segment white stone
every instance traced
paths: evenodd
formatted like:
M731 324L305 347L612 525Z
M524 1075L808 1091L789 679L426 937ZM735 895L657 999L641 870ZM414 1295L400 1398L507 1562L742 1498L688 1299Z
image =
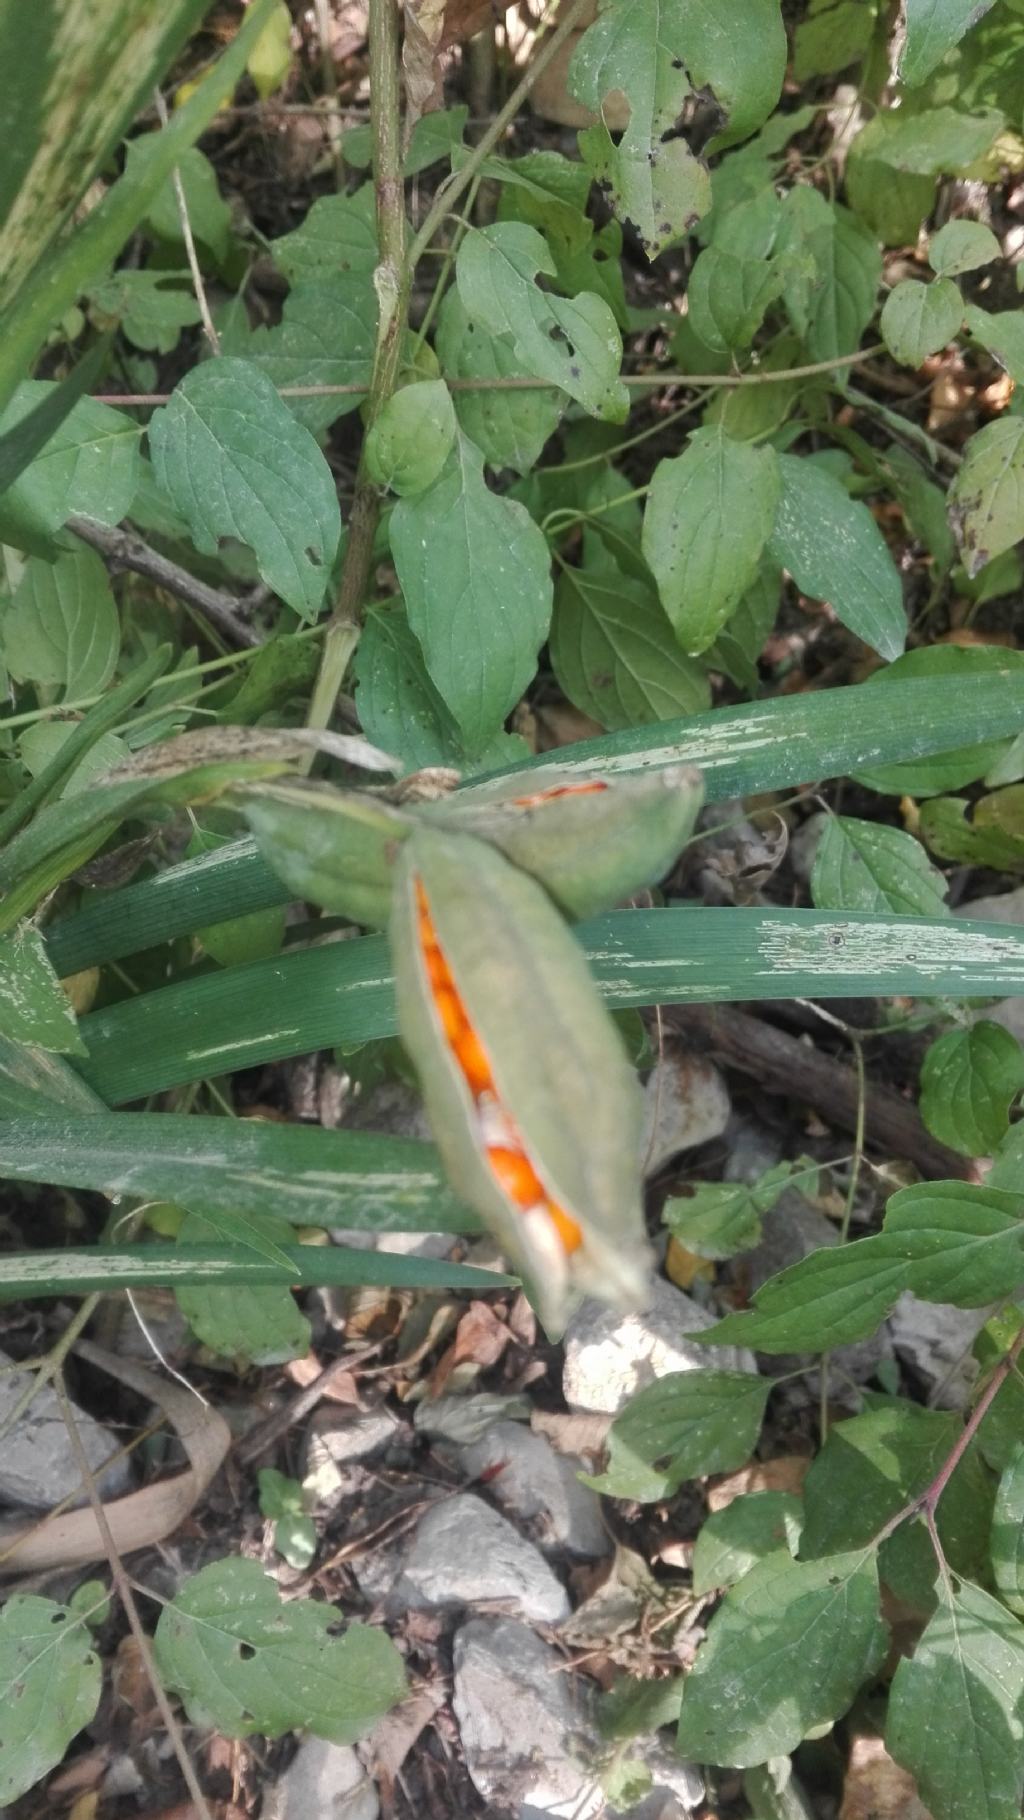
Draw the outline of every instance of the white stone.
M646 1082L644 1104L644 1125L641 1153L646 1173L653 1174L679 1152L697 1147L721 1135L727 1125L730 1113L730 1099L722 1076L709 1060L686 1051L673 1051L656 1065Z
M317 1738L304 1739L296 1756L271 1796L272 1820L376 1820L381 1811L376 1787L366 1773L354 1749Z
M642 1313L623 1316L592 1300L582 1304L571 1320L565 1336L564 1396L573 1410L616 1414L637 1391L669 1373L714 1367L756 1372L753 1354L744 1348L703 1346L685 1337L689 1330L703 1330L715 1324L715 1318L665 1279L655 1278L651 1303Z
M604 1798L593 1767L595 1747L589 1698L584 1683L567 1671L563 1657L520 1622L505 1618L472 1618L455 1637L453 1707L459 1727L467 1769L479 1793L501 1813L518 1814L521 1820L544 1815L556 1820L595 1820L604 1810Z
M421 1520L390 1600L391 1607L434 1608L504 1602L524 1617L540 1622L556 1623L568 1616L570 1608L566 1591L536 1547L515 1530L507 1519L473 1494L463 1494L434 1503Z
M77 1507L88 1500L56 1394L49 1383L41 1385L28 1406L8 1430L7 1422L36 1375L31 1371L9 1370L0 1373L0 1502L33 1510L48 1511L69 1497ZM118 1496L132 1488L132 1473L126 1456L102 1474L98 1469L119 1450L120 1440L78 1407L73 1405L77 1427L90 1468L95 1472L97 1485L107 1500ZM0 1365L7 1366L12 1363L6 1354L0 1353Z
M899 1358L916 1372L932 1392L941 1386L934 1400L938 1407L957 1409L965 1407L978 1367L971 1353L974 1339L991 1314L991 1308L962 1309L949 1305L923 1302L908 1292L901 1296L888 1321L894 1350Z
M352 1475L347 1469L377 1453L397 1437L407 1432L397 1417L384 1406L345 1417L326 1411L319 1411L307 1434L303 1483L307 1490L320 1501L331 1501L352 1483Z
M602 1520L599 1496L578 1478L585 1465L579 1457L558 1454L545 1437L516 1421L495 1422L481 1439L460 1449L460 1465L470 1481L486 1478L488 1492L511 1517L530 1526L541 1548L562 1549L588 1559L599 1559L610 1553L613 1545Z

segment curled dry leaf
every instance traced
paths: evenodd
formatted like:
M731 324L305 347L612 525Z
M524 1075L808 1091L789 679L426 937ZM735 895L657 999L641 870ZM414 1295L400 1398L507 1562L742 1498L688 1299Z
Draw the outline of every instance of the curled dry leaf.
M408 106L406 130L409 134L419 116L443 106L442 56L444 52L481 31L494 21L496 14L490 0L406 0L403 57Z
M112 1537L121 1555L153 1544L171 1534L200 1500L225 1458L232 1438L224 1418L193 1394L138 1365L108 1353L86 1341L78 1341L77 1352L162 1410L173 1426L190 1462L185 1472L108 1503L104 1508ZM0 1526L0 1577L82 1565L106 1558L106 1547L91 1506L28 1526L20 1523Z

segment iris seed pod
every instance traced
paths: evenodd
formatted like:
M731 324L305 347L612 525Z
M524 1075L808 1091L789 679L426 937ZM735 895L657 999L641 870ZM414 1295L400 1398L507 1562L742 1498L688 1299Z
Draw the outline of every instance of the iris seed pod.
M523 775L473 787L419 811L420 818L491 841L514 863L538 879L567 914L578 919L612 907L637 890L657 882L671 867L692 831L703 802L703 783L699 771L684 766L627 774L586 775L569 768L545 767L533 784Z
M297 896L370 927L386 927L390 911L393 856L414 825L411 816L366 793L339 790L327 784L288 780L238 792L238 799L268 865Z
M555 1338L562 1332L576 1295L583 1291L621 1308L642 1304L648 1264L640 1198L641 1092L614 1025L603 1007L581 950L543 889L493 847L466 834L419 825L397 852L390 932L400 1032L418 1072L433 1131L453 1187L481 1216L526 1282L545 1329Z

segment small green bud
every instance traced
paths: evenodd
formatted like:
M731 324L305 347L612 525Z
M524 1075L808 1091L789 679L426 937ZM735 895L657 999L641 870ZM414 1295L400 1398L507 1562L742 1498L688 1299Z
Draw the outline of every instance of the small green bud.
M404 386L391 396L367 434L364 447L364 462L367 475L378 486L387 488L402 497L422 492L438 478L455 439L457 424L450 393L442 380L432 379Z

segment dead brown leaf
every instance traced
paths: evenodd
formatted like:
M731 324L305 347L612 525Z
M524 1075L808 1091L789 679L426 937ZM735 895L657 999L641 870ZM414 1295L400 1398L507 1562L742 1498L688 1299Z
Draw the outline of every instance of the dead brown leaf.
M513 1337L509 1329L487 1304L474 1301L459 1321L453 1341L439 1361L431 1377L428 1394L433 1398L441 1395L453 1373L459 1365L472 1364L484 1368L496 1364Z
M364 1758L370 1763L375 1781L379 1784L385 1809L390 1808L395 1782L404 1762L424 1730L444 1703L445 1695L442 1685L427 1685L419 1689L379 1723L364 1746Z
M405 0L405 33L403 56L408 108L406 132L421 115L443 106L443 74L442 59L446 51L483 30L494 21L495 12L490 0Z
M547 1411L537 1408L531 1413L531 1428L544 1435L560 1453L595 1458L603 1454L612 1420L609 1414L564 1413Z
M725 1508L740 1495L771 1490L800 1494L804 1479L811 1463L810 1458L802 1455L788 1455L766 1462L755 1462L719 1480L708 1489L707 1498L710 1512L716 1512Z
M839 1820L931 1820L931 1816L919 1800L913 1777L895 1763L886 1751L881 1739L871 1734L853 1738L849 1759Z

